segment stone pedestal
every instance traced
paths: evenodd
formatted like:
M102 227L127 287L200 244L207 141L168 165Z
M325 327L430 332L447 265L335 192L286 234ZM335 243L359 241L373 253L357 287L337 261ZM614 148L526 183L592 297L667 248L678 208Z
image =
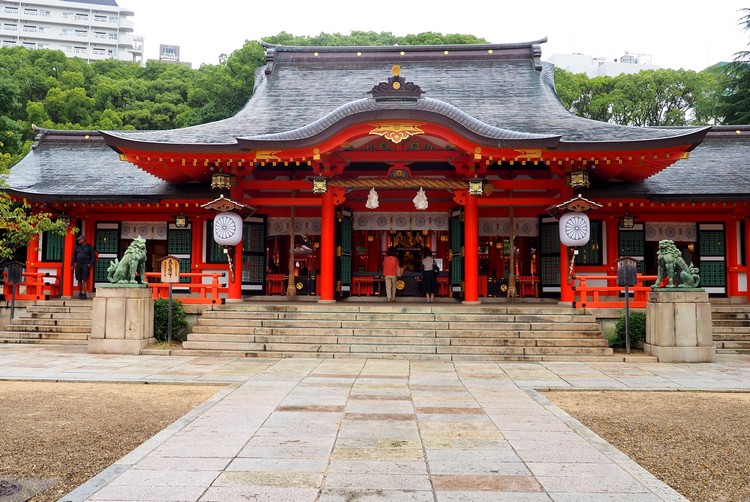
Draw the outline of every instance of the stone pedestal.
M712 314L707 292L699 289L664 288L650 292L647 313L646 340L644 344L644 352L657 357L659 362L715 362L715 349L712 337Z
M92 322L92 329L88 345L88 353L129 354L138 354L147 344L156 341L153 337L154 303L151 290L146 284L123 285L119 284L97 286L96 296L93 301Z

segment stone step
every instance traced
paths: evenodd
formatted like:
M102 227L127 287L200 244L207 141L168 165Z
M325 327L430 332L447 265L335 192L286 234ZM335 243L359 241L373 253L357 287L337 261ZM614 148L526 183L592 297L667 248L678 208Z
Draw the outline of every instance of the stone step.
M24 325L47 326L87 326L90 330L91 323L91 319L85 319L65 318L61 319L57 318L49 318L45 317L41 318L27 318L19 317L13 319L10 324L5 325L4 329L12 328L14 326Z
M47 313L59 313L82 312L90 312L92 309L92 302L84 302L69 304L51 305L39 304L29 305L26 310L30 312Z
M744 341L716 341L715 339L714 343L715 347L725 349L746 349L750 350L750 340Z
M339 328L360 330L373 325L373 321L348 320L344 321L317 318L304 320L290 319L268 319L260 320L229 318L209 318L203 317L197 321L195 330L218 325L225 327L247 328L253 327L292 328L308 329L323 328ZM551 323L539 322L502 322L472 323L467 326L477 327L476 331L485 331L534 330L539 331L553 328L557 331L592 332L599 332L599 326L594 322L560 322ZM416 330L448 330L465 329L468 324L461 322L427 321L398 321L381 318L376 324L384 325L391 329Z
M401 305L340 303L332 304L265 304L259 302L216 306L205 312L183 344L184 353L241 354L245 357L359 357L450 359L456 357L497 358L501 360L541 360L545 358L611 357L613 353L594 316L583 311L556 305L491 305L469 306L457 304L405 304Z
M744 335L750 333L750 328L742 327L732 327L722 326L718 327L714 326L713 332L714 336L719 335L739 336Z
M73 341L88 342L88 333L60 332L18 332L0 331L0 340L40 340L59 341L61 342L66 340Z
M30 325L19 325L13 324L3 326L3 332L22 333L34 333L38 332L53 333L81 333L90 334L91 330L91 325L38 325L34 324Z
M715 327L750 327L750 320L723 319L718 319L720 320L713 319L711 324Z
M568 348L536 347L462 347L376 344L372 345L350 344L280 344L195 342L191 341L183 344L184 351L205 351L215 356L218 352L241 353L248 357L247 353L254 353L250 357L277 357L280 353L287 357L317 357L336 354L357 357L373 357L379 354L389 355L393 357L419 355L474 356L478 359L486 359L495 356L511 356L523 360L559 357L559 360L567 360L571 357L600 356L608 358L614 354L611 348Z
M71 338L52 339L48 338L37 338L31 339L11 337L7 337L0 334L0 345L5 344L22 344L45 345L88 345L88 339L83 340Z
M14 316L14 319L24 319L39 320L41 321L53 319L58 320L81 320L91 322L92 318L92 311L86 312L55 313L37 313L27 312Z
M714 341L733 341L731 340L740 341L750 341L750 332L738 333L718 333L714 332L713 337Z
M716 351L717 354L750 354L750 349L737 349L739 348L731 349L717 348Z

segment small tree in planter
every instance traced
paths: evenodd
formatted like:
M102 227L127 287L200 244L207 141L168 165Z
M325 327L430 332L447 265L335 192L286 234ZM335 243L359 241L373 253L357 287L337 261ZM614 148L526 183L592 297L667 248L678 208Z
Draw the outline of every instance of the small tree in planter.
M154 305L154 336L158 342L166 342L168 337L168 332L169 300L160 298L155 300ZM183 336L188 324L185 311L182 302L172 298L172 340L183 341Z
M646 329L646 313L638 311L630 311L629 326L631 347L634 346L640 347L645 339ZM615 337L611 340L610 344L615 347L625 347L626 343L625 320L624 312L615 324Z

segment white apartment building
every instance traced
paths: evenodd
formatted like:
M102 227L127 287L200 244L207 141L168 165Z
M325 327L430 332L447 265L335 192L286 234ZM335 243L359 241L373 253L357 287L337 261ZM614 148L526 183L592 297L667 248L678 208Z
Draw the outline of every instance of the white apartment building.
M119 7L115 0L38 0L24 1L0 0L0 47L25 47L31 49L39 48L61 50L69 57L78 57L90 61L112 58L128 61L142 59L142 39L136 40L133 34L132 10Z
M652 64L650 55L646 54L631 54L627 52L619 58L609 61L602 57L594 57L582 54L554 54L546 61L565 70L574 73L584 73L590 78L601 76L608 76L613 77L622 74L633 74L645 70L653 70L660 69L660 67Z

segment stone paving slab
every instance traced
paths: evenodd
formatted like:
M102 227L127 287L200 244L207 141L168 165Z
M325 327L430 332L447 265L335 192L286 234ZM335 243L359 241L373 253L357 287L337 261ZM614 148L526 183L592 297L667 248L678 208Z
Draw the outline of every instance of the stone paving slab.
M477 502L488 501L626 501L641 502L674 501L685 499L545 398L536 389L711 390L750 391L750 357L718 355L716 364L682 364L567 362L466 362L286 359L277 361L189 357L90 355L75 347L39 347L8 344L0 347L0 375L1 379L121 382L177 382L227 384L217 394L60 501L302 501Z

